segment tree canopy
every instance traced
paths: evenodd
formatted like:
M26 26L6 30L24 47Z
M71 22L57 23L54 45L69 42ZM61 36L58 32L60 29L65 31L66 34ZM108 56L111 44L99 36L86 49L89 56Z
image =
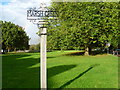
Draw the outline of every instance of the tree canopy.
M119 3L117 2L53 2L51 8L57 11L57 14L58 20L52 23L48 30L48 48L51 49L86 49L84 50L89 51L93 48L99 47L101 48L105 48L106 44L109 43L114 47L117 47L118 37L120 32L118 28L118 20L119 11L118 7Z
M28 44L29 38L22 27L14 24L10 22L2 21L0 21L1 25L0 23L0 27L1 29L0 30L2 30L2 43L1 41L2 45L2 48L3 50L8 49L8 50L13 49L28 49Z

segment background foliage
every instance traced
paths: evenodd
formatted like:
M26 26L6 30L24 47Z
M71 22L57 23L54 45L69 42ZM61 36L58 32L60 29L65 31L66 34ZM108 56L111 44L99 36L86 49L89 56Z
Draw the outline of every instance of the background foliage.
M119 3L115 2L74 2L53 2L51 7L49 8L56 10L58 19L57 21L52 22L48 29L48 49L52 49L50 50L57 49L65 50L70 49L75 49L79 50L80 49L84 49L88 52L92 51L90 50L98 47L103 49L106 48L106 44L109 43L112 45L110 46L117 49L119 36L120 31L118 29L118 23L119 7Z
M3 51L4 50L8 49L8 51L14 49L19 49L23 50L24 49L28 49L29 47L28 43L29 39L29 38L22 27L14 24L10 22L2 21L0 21L1 25L0 23L0 27L1 29L0 30L3 30L1 31L2 33L2 42L1 40L2 47Z

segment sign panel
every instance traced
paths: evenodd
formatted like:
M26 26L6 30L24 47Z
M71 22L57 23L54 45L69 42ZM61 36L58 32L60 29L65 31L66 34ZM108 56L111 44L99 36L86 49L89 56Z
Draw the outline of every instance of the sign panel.
M54 17L56 17L56 11L44 11L40 10L30 9L31 10L27 10L27 19L30 20L39 20L43 18Z

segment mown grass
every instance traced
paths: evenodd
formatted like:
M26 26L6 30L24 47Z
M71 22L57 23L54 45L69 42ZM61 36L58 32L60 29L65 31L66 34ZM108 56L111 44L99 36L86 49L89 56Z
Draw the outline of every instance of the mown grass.
M85 56L75 55L71 55L72 51L67 51L63 52L59 51L54 51L56 52L48 52L47 59L47 66L48 84L48 88L118 88L118 57L110 55L105 55ZM40 61L39 57L40 57L39 53L23 53L19 54L9 54L3 55L2 66L3 64L3 88L40 88L40 77L39 79L40 73L40 67L39 63Z

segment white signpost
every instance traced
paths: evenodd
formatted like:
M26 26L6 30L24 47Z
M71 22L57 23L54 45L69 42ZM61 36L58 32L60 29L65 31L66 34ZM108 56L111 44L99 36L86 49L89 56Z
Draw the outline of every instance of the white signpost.
M34 8L32 8L28 10L27 11L27 19L34 23L35 24L36 24L39 26L37 27L41 29L40 34L40 42L41 40L40 45L40 52L41 56L40 61L40 69L41 73L40 71L41 78L40 76L41 84L41 89L45 88L44 89L46 90L47 88L47 72L46 59L47 59L46 55L47 49L46 51L47 41L46 43L47 39L47 29L46 25L48 24L47 20L46 20L42 18L48 17L46 18L53 17L54 17L55 13L54 15L55 11L52 11L48 10L45 3L41 3L40 7L38 9Z
M47 30L47 28L43 27L41 31L41 39L40 37L41 41L41 44L40 42L41 46L40 44L41 48L40 50L41 54L41 61L40 64L41 62L40 68L41 66L41 88L47 88L47 76L46 63L46 47L47 41L46 43L47 34L46 36Z

